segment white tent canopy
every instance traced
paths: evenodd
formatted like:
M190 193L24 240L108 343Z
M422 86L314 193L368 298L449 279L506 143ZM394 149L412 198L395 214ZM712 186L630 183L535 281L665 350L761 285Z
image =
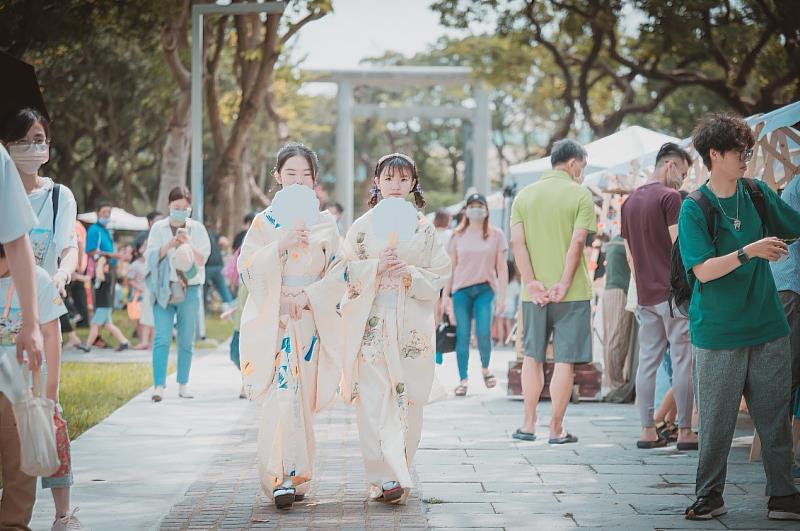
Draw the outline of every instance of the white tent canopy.
M147 218L134 215L120 208L112 207L110 219L107 229L112 230L141 231L148 229ZM93 224L97 222L97 216L95 212L89 212L78 215L78 220L84 223Z
M680 139L638 126L630 126L615 133L592 142L584 146L588 155L588 163L584 173L587 177L602 170L626 164L643 156L658 150L665 142L680 142ZM505 185L516 184L518 189L537 180L544 173L551 169L549 156L511 166L505 180ZM585 184L591 184L585 180Z

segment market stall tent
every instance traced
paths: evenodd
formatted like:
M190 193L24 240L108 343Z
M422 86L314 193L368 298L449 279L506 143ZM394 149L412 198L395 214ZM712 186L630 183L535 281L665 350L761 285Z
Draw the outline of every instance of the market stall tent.
M113 207L111 211L110 221L107 228L111 230L136 231L141 231L148 230L147 218L134 215L121 208ZM88 212L78 215L78 220L87 224L94 224L97 220L96 212Z

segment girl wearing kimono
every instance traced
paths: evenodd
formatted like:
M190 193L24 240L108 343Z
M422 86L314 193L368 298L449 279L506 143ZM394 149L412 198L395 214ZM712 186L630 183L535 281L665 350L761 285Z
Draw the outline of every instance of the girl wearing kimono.
M340 262L340 238L334 217L329 212L320 212L318 222L311 226L290 228L279 225L269 207L255 217L245 237L238 260L238 271L249 294L242 313L240 329L240 361L245 393L250 400L264 398L262 420L258 436L258 469L262 486L278 508L287 508L305 496L312 477L315 458L314 415L333 401L340 380L341 364L337 358L341 352L341 324L337 308L343 292L342 272L334 282L329 274ZM279 150L273 176L281 187L299 183L312 189L319 171L315 153L301 144L287 144Z
M404 503L413 487L410 469L421 436L423 407L428 401L434 377L434 306L450 274L450 259L437 237L435 228L419 212L412 240L397 243L379 239L373 228L373 210L355 221L347 234L345 248L347 264L344 274L346 289L341 305L345 343L345 354L342 393L345 400L356 404L359 435L371 499L394 503ZM405 198L413 192L417 209L425 205L416 168L412 158L396 153L380 158L375 170L370 206L374 207L381 198Z

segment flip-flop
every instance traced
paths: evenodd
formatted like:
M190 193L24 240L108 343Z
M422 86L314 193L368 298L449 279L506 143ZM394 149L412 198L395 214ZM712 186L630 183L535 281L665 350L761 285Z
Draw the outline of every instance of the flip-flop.
M578 442L578 438L570 433L566 433L563 437L555 438L550 438L548 441L549 444L561 444L574 443Z
M699 450L699 446L698 442L677 442L677 450L682 451L694 451Z
M485 385L488 389L494 388L496 386L497 382L496 378L493 374L489 373L491 374L484 374L483 377Z
M536 437L535 433L529 432L524 432L518 429L512 434L512 438L519 440L526 441L535 441Z
M657 441L649 441L637 440L637 448L642 449L650 449L661 448L667 446L668 440L659 432Z
M279 487L273 491L273 498L276 508L281 509L287 509L291 507L295 500L296 494L295 488Z
M389 503L393 503L399 501L403 494L403 489L399 482L395 481L390 481L392 482L387 482L382 485L382 495L383 501Z
M455 396L459 397L463 397L466 396L467 392L467 386L465 385L459 385L455 388L454 392Z

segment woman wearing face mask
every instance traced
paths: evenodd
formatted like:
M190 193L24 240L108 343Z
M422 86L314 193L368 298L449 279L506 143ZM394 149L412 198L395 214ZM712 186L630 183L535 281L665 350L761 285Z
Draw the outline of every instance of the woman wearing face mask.
M242 313L240 329L240 365L246 394L252 400L265 397L258 439L258 469L262 487L278 508L290 508L294 502L304 497L312 479L315 454L314 415L334 400L341 373L340 352L341 323L338 313L338 305L344 290L341 271L336 270L341 261L336 218L328 211L321 212L317 224L302 228L281 227L269 207L254 218L242 244L238 267L244 285L249 293ZM317 158L313 151L300 144L287 144L279 150L273 176L279 186L300 185L313 188L318 172ZM297 259L296 248L305 248L306 259Z
M488 205L485 197L476 193L467 198L465 212L448 245L448 250L453 266L453 274L444 295L446 307L452 307L456 326L456 351L460 382L455 391L455 396L465 396L467 392L469 351L472 323L474 318L476 336L480 353L483 379L487 388L496 387L496 379L489 369L492 345L492 324L493 316L501 317L508 281L508 272L506 258L507 245L502 231L490 224L488 217Z
M377 236L373 228L374 211L370 210L352 224L344 243L347 263L345 272L346 292L341 304L345 344L345 356L342 393L345 400L356 404L360 442L371 499L391 503L404 503L412 489L411 465L421 437L423 406L428 402L434 377L434 306L450 273L450 261L433 227L420 212L412 239L392 246ZM420 210L425 204L415 163L407 155L395 153L381 158L375 168L370 208L385 198L406 198L413 193L415 206Z
M169 216L154 223L149 233L146 252L147 274L146 281L151 293L155 329L152 355L154 390L151 397L154 402L160 402L164 397L169 350L172 339L173 323L177 320L177 347L178 351L177 380L179 387L178 395L182 398L193 398L187 387L191 365L193 344L199 315L202 290L205 279L205 264L210 253L210 242L208 234L203 224L189 218L191 211L191 193L186 187L180 186L171 190L168 197L169 205Z
M79 254L75 227L77 211L76 201L70 189L62 184L55 185L53 179L39 175L40 167L49 161L50 134L48 121L36 110L27 108L18 111L11 116L4 125L2 139L19 173L31 204L38 219L38 224L29 234L37 265L42 267L51 277L57 291L62 297L66 296L66 286L77 266ZM55 517L54 528L80 529L80 523L70 512L70 487L73 482L70 464L71 458L66 424L59 404L54 414L62 467L54 476L42 479L42 488L51 489L55 506ZM58 404L62 336L58 333L44 335L46 377L46 396ZM52 305L61 307L63 302L53 300Z

